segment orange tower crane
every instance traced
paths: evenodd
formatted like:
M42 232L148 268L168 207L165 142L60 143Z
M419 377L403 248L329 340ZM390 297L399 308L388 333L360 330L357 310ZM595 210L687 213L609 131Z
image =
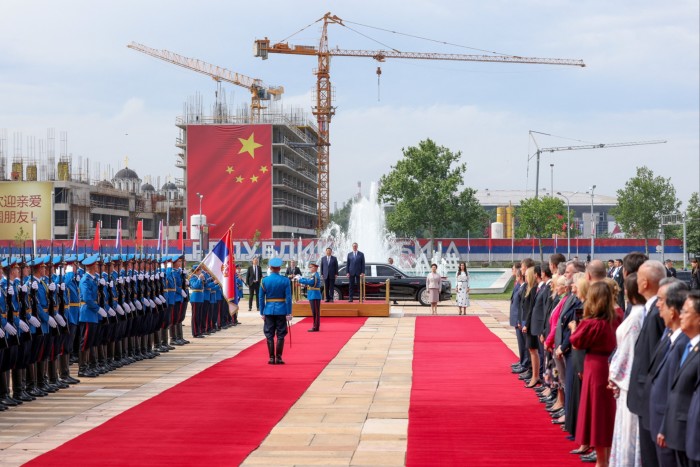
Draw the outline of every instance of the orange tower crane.
M225 81L243 87L249 90L251 94L251 120L254 122L259 121L261 110L267 108L262 105L261 101L278 100L284 92L284 88L280 86L267 86L259 79L250 77L200 60L179 55L164 49L160 50L152 48L132 41L127 47L162 60L197 72L211 77L218 83Z
M365 57L372 58L380 63L389 58L486 62L559 65L585 67L583 60L548 58L537 58L506 55L478 55L408 52L392 50L354 50L335 48L329 48L327 31L329 23L345 26L342 19L331 13L327 13L314 23L322 22L321 38L318 46L299 45L291 46L286 42L271 44L268 38L255 41L255 56L266 60L270 53L275 53L308 56L317 56L318 67L314 72L317 78L316 89L316 98L312 113L316 116L319 134L318 147L318 226L319 232L325 228L330 219L329 184L329 150L330 142L329 135L330 123L335 111L332 101L332 90L330 78L330 60L332 56Z

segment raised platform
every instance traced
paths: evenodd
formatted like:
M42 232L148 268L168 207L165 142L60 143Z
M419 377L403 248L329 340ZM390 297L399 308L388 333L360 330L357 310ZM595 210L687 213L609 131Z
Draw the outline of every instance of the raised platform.
M362 303L356 301L349 303L346 301L340 301L329 303L321 301L321 317L349 317L353 316L364 317L390 317L390 304L384 301L366 301ZM293 304L292 313L294 317L305 317L312 316L310 305L308 301L299 301Z

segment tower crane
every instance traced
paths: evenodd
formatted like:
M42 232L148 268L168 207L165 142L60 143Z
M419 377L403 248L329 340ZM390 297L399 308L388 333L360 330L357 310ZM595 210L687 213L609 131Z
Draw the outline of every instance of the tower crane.
M267 108L262 105L262 101L276 100L280 99L284 91L283 86L266 86L261 79L254 78L214 65L210 64L201 60L182 56L164 49L160 50L152 48L132 41L127 47L162 60L194 71L209 76L218 83L223 82L231 83L245 88L249 90L251 94L251 118L253 122L259 121L261 110Z
M270 53L275 53L318 57L318 66L314 73L317 78L315 103L312 113L316 116L319 134L318 146L318 227L321 231L328 223L330 218L329 185L329 148L330 144L329 129L331 120L335 113L332 100L333 92L330 79L330 60L332 56L359 57L371 58L381 63L389 58L486 62L561 65L585 67L583 60L549 58L537 58L506 55L480 55L404 52L393 50L357 50L334 48L329 48L328 39L328 24L335 24L345 26L342 19L329 12L312 24L322 22L322 31L318 46L300 45L291 46L286 42L271 44L267 37L255 41L255 56L266 60Z
M549 134L535 131L529 131L530 135L537 148L535 153L536 159L536 181L535 198L537 198L539 194L539 173L541 153L576 150L599 149L644 145L655 144L662 144L668 142L665 140L654 140L631 142L609 143L588 144L584 145L563 146L544 148L539 148L533 134L540 134L550 136Z

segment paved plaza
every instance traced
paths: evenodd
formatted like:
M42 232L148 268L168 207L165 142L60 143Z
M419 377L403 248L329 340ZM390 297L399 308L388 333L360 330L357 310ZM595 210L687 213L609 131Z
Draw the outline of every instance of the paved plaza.
M430 307L415 306L412 302L399 302L389 318L368 318L365 324L321 373L257 449L245 460L244 465L404 465L407 446L408 410L410 400L415 317L430 315ZM214 334L204 339L190 339L192 343L154 359L141 361L93 379L83 378L80 384L0 414L0 464L6 467L19 465L61 444L225 359L229 358L262 339L262 321L257 313L241 312L239 318L243 324ZM517 341L508 321L509 303L505 301L482 301L473 301L467 315L476 316L517 354ZM441 302L439 315L458 315L456 303ZM236 438L236 426L222 427L221 435ZM289 366L294 364L294 347L284 353ZM163 428L153 419L154 437ZM260 364L266 365L268 355L260 354ZM307 332L304 326L294 326L294 332ZM245 402L232 400L231 405ZM71 371L78 373L75 364ZM186 404L196 401L181 401Z

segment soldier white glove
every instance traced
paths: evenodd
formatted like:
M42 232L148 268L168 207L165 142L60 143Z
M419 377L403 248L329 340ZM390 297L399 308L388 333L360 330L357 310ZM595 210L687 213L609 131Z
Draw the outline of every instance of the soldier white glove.
M188 297L187 296L186 292L183 290L181 290L181 296L184 298Z
M131 282L131 278L127 276L126 279L125 277L127 283L130 283Z
M38 290L38 282L34 281L32 281L31 285L32 289L37 290Z
M61 283L60 286L60 290L65 291L66 285L65 287L65 283Z
M166 299L162 296L164 295L159 295L159 297L162 303L165 304L167 303Z
M10 286L7 290L8 295L13 296L14 294L14 287Z
M36 327L40 327L41 325L41 324L37 318L33 316L32 316L29 318L29 322L32 326Z
M49 291L55 291L56 287L55 283L51 282L48 286Z
M20 320L19 325L21 331L24 332L29 332L29 328L27 324L24 321Z
M141 302L137 300L135 303L136 308L140 311L143 309Z
M131 311L136 311L136 307L134 306L133 302L131 302L127 305L129 305Z
M121 284L125 283L124 282L124 279L121 277L118 278L118 283Z
M109 286L111 288L115 287L114 286L114 282L111 280L110 279Z
M289 323L292 319L292 315L291 314L287 314L286 317L286 319Z
M117 304L115 308L116 308L117 313L118 313L123 316L125 313L122 307L118 304Z
M8 322L8 323L5 324L4 328L10 336L14 336L18 333L17 332L13 325Z
M104 309L100 307L98 311L98 314L104 318L108 317L107 316L107 312Z
M185 285L188 286L189 286L189 279L185 279Z
M64 327L66 326L66 323L64 319L61 315L57 314L55 317L56 322L61 326Z
M151 308L155 309L156 307L156 305L154 301L153 300L149 300Z
M103 286L107 285L106 284L106 280L105 282L104 278L100 278L99 280L99 284Z
M156 296L154 300L157 305L161 305L161 302L159 298L157 297Z
M48 319L48 323L51 328L56 328L57 326L57 324L55 320L52 316L49 316Z
M0 330L0 339L4 338L5 337L5 333L1 328Z
M116 312L111 308L110 307L107 311L108 315L112 317L116 316Z
M144 275L143 274L139 274L138 276L138 280L142 281L144 279Z

